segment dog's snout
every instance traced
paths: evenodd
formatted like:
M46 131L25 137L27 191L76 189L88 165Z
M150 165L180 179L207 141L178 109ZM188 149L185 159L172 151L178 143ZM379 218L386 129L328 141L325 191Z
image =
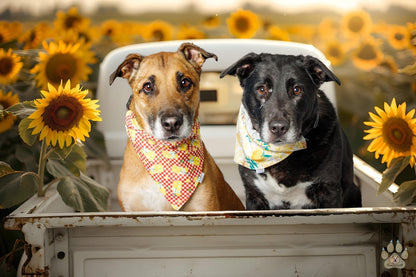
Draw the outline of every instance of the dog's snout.
M289 127L289 123L287 120L283 119L277 119L279 120L274 120L270 121L269 126L270 131L275 135L278 137L282 136L283 135L288 131Z
M178 115L175 115L171 116L165 116L161 118L161 123L164 129L169 132L174 132L178 130L182 126L183 122L183 117Z

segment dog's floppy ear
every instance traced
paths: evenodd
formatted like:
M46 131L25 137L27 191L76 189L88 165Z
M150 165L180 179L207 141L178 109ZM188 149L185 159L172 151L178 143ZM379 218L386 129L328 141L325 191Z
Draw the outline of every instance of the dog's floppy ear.
M132 78L135 74L139 68L140 62L141 62L143 58L141 55L137 54L129 54L125 59L118 67L110 76L109 83L111 85L117 77L122 77L128 80L130 84Z
M184 43L179 47L178 52L183 54L186 59L193 65L198 72L200 72L202 66L206 59L210 58L214 58L217 62L218 58L215 54L208 52L192 43Z
M306 56L304 59L304 66L309 76L312 80L314 84L318 87L324 83L325 82L331 81L335 81L338 85L342 85L340 81L330 69L318 59L314 57L310 56Z
M258 54L254 53L249 53L243 57L235 63L226 69L220 74L220 78L222 78L226 75L231 75L235 76L237 75L240 81L240 83L249 76L250 73L254 70L254 66L257 61L259 61L260 57Z

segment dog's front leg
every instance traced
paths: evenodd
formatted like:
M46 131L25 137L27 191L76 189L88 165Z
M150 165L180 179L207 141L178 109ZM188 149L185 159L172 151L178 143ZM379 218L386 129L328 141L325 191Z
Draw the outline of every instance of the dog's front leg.
M342 208L342 191L340 183L326 183L322 182L320 183L315 183L310 186L305 192L308 198L312 200L313 205L303 208Z
M257 187L253 183L255 178L257 178L256 173L253 173L253 171L248 169L243 166L239 165L239 171L242 178L243 184L245 188L246 200L246 210L269 210L270 208L269 202L268 202L263 193L259 191Z

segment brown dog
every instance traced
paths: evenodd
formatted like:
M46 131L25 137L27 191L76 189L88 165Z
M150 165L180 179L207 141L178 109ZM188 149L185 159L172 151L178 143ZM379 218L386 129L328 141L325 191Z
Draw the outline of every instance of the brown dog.
M110 77L110 86L117 76L127 79L134 92L128 105L129 110L126 117L126 125L129 138L125 151L118 187L118 196L121 207L125 211L169 211L173 210L194 211L243 210L244 206L231 188L225 181L221 172L199 138L199 124L198 120L199 100L199 84L201 68L207 58L218 57L190 43L183 43L177 52L162 52L144 57L138 54L129 54ZM197 172L199 167L203 174L198 173L184 181L171 176L171 172L180 178L192 172ZM182 195L187 194L182 189L186 182L193 190L189 198L181 199ZM178 162L187 162L193 168L188 168ZM174 165L166 165L165 160L176 162ZM167 184L162 186L164 179L168 179ZM179 148L186 149L182 152L177 152ZM158 147L153 145L163 145Z

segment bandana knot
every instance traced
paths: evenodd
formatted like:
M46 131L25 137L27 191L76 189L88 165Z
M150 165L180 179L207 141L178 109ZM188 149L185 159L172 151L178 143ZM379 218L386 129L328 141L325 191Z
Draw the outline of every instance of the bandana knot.
M170 142L159 140L144 131L138 124L133 112L129 110L126 115L126 128L129 139L133 146L139 158L142 162L147 171L158 186L164 196L175 210L179 210L190 198L198 185L203 180L203 174L202 170L204 159L202 142L200 138L200 124L197 120L193 127L192 133L190 137L174 142Z
M243 105L241 105L237 121L237 131L235 152L234 161L239 164L245 167L260 173L264 172L264 169L278 163L288 157L292 152L306 148L306 142L303 137L298 141L294 143L274 145L269 143L266 143L262 141L258 132L253 127L250 119Z

